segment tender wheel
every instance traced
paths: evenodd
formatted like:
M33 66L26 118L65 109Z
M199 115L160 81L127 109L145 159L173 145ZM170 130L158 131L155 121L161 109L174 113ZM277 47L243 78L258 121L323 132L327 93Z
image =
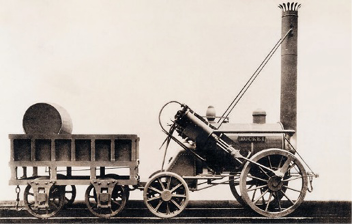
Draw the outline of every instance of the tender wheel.
M75 185L67 185L66 187L65 185L63 191L64 189L65 201L65 205L68 206L72 205L75 199L76 195L76 189Z
M162 218L170 218L175 216L179 214L184 210L188 203L189 199L189 190L186 182L178 175L174 173L168 172L162 172L158 173L149 180L144 189L143 198L144 196L144 201L148 209L155 215Z
M285 216L293 212L302 202L306 194L308 181L306 172L300 161L291 153L280 149L270 149L259 152L250 159L254 162L247 162L242 171L240 179L240 186L242 199L256 212L267 217L280 217Z
M127 199L125 188L118 185L115 186L112 193L111 198L111 207L109 208L98 208L97 197L97 195L95 189L93 185L90 185L87 189L85 195L85 201L90 212L96 216L104 218L108 218L117 215L125 206Z
M240 188L239 179L240 179L239 175L231 175L229 178L229 185L232 193L235 198L241 205L245 207L246 205L245 201L242 198L240 192Z
M28 184L24 192L24 204L28 212L35 217L44 219L47 218L54 216L61 210L64 204L64 195L60 189L60 186L52 186L49 193L49 206L46 208L37 208L35 205L35 198L33 190L31 186L29 185Z
M130 190L127 184L125 187L124 185L124 192L126 196L126 201L130 200L129 199L130 194ZM119 179L120 176L116 174L108 174L104 176L107 178Z

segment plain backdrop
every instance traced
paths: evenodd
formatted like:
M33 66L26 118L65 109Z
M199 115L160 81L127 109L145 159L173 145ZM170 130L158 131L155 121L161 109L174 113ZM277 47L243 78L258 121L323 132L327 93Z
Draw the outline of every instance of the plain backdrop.
M8 186L10 149L8 134L23 134L22 119L27 108L38 102L52 102L60 105L68 111L73 121L73 134L137 134L140 138L140 173L142 180L161 167L163 151L158 149L165 137L158 124L158 114L163 104L171 100L177 100L187 104L199 114L204 115L207 107L213 105L220 116L281 36L281 10L277 7L282 1L272 0L221 0L217 1L205 0L143 0L100 1L84 0L62 1L34 1L0 0L0 164L0 200L15 200L15 186ZM299 1L303 5L299 10L298 64L298 150L308 164L321 176L313 181L314 191L306 196L306 200L351 200L351 2L347 0L332 1L328 0ZM242 123L252 122L252 111L261 108L267 112L267 123L279 122L280 88L280 51L278 51L229 117L231 122ZM205 199L210 200L233 200L228 185L191 194L191 200ZM142 200L141 192L131 192L131 198ZM78 193L78 197L83 198L85 186Z

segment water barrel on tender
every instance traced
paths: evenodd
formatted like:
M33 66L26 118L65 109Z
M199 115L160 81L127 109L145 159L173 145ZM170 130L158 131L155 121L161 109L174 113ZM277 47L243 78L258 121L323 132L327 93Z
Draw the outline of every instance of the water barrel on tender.
M65 109L58 105L50 103L38 103L29 107L25 113L23 119L23 126L25 134L72 134L72 121L69 115Z

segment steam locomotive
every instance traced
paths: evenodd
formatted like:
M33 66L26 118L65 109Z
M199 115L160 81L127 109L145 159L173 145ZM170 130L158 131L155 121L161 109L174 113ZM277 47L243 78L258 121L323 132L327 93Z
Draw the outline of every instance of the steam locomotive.
M199 115L187 105L176 101L170 101L163 106L159 115L159 121L162 131L167 135L164 143L165 153L161 169L152 174L147 182L141 182L139 176L139 137L135 135L72 135L72 123L65 109L53 104L39 103L32 106L26 111L23 120L23 126L26 134L10 134L11 148L10 168L11 172L10 185L17 185L16 192L19 193L19 185L26 185L23 198L25 206L30 214L39 218L48 218L54 216L66 205L68 206L74 202L76 194L76 185L86 185L85 202L90 212L98 217L107 218L117 215L125 206L131 190L142 190L144 203L151 213L162 218L171 218L181 213L188 204L190 191L196 191L227 183L237 201L264 216L271 217L285 216L293 212L303 201L307 191L311 190L311 180L318 175L310 170L306 172L307 165L297 151L294 143L297 137L296 128L297 38L297 13L300 6L296 3L284 3L279 6L282 10L282 37L222 116L217 117L213 107L209 107L205 116ZM252 124L236 124L228 122L228 116L258 75L267 62L279 46L281 46L282 63L281 98L281 123L266 124L265 111L254 111ZM173 104L178 107L167 129L160 118L165 108ZM178 144L179 149L167 162L166 153L171 140ZM85 173L75 172L86 169Z

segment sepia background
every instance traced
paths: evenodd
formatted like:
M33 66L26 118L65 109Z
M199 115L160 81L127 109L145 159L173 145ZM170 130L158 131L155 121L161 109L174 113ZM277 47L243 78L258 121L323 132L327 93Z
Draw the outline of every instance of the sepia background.
M0 170L1 174L0 189L0 200L15 200L14 186L9 186L10 172L8 165L10 153L8 134L23 134L22 119L26 110L35 103L46 102L59 104L69 112L73 121L73 134L137 134L140 138L140 173L142 180L161 167L163 151L158 149L165 137L158 124L158 113L162 106L170 100L176 100L187 104L199 114L204 115L207 107L212 104L220 116L281 36L281 11L277 6L283 1L273 0L224 0L216 1L206 0L94 1L8 1L0 0ZM314 192L306 195L306 200L351 200L351 2L347 0L332 1L328 0L299 1L303 6L299 9L298 70L298 150L313 170L321 175L314 181ZM280 88L280 51L278 51L229 117L231 122L242 123L252 122L252 111L261 108L267 112L267 123L279 122ZM191 194L190 199L225 200L234 199L227 185ZM143 200L141 192L131 192L131 199ZM85 186L78 193L78 198L83 198Z

